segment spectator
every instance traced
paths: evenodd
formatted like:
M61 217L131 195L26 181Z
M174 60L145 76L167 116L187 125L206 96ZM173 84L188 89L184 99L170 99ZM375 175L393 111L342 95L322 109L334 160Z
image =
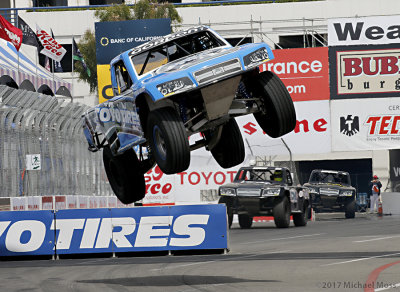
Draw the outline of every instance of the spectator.
M372 180L369 185L371 187L370 206L370 213L377 212L378 210L378 201L380 194L380 190L382 186L381 182L379 180L377 175L374 175Z

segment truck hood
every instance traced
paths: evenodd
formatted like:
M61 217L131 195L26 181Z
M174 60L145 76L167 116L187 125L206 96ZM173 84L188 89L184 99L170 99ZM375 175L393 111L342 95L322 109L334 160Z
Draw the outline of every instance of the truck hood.
M340 189L351 190L355 190L355 188L351 186L349 186L338 184L332 184L320 183L322 184L316 183L305 183L304 186L306 187L319 188L323 188Z
M281 185L279 184L273 184L268 182L264 182L246 181L238 181L240 182L235 182L223 185L223 186L220 187L229 188L247 188L245 189L252 188L258 188L256 189L262 188L277 187L281 187Z
M141 78L133 89L135 91L144 86L147 88L152 88L156 91L156 86L162 83L185 77L187 77L197 84L197 82L193 74L203 69L232 60L239 60L235 63L239 66L237 73L244 70L243 58L247 55L261 48L267 48L269 60L273 59L273 53L267 45L262 43L258 43L256 44L248 44L237 47L227 47L227 46L215 48L184 57L166 64L150 72ZM154 98L159 100L159 97Z
M174 72L187 69L188 68L203 62L231 53L237 52L241 47L219 47L188 56L174 61L162 66L155 71L154 70L154 74L158 74L165 73Z

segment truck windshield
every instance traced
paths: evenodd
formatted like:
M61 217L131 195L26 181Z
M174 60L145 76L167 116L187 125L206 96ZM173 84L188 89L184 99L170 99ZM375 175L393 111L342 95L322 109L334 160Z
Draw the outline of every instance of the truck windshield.
M350 186L350 180L349 175L345 173L335 172L313 172L311 175L310 179L310 183L318 183L337 184Z
M279 182L283 182L285 181L283 173L283 170L279 169L241 169L237 174L235 180L236 181L260 181Z
M155 69L170 62L174 61L186 56L210 49L225 45L222 41L217 38L209 31L204 31L179 38L137 55L132 56L132 61L136 71L139 76Z

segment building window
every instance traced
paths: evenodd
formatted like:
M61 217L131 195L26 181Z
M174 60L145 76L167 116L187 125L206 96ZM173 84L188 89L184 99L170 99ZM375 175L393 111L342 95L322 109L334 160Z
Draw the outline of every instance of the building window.
M279 36L279 46L280 46L284 49L293 48L316 47L327 46L326 42L327 36L326 34L318 34L316 33L312 35L308 34L304 36L305 35ZM277 46L276 45L276 49L280 48Z
M117 4L121 4L125 3L125 0L89 0L89 5L102 5Z
M59 44L61 45L66 49L66 53L62 59L61 62L62 72L71 72L72 70L72 45L70 44ZM43 67L47 66L46 65L46 56L42 54L39 54L39 64ZM50 71L53 72L54 70L54 63L51 58L50 60L49 58Z
M251 37L246 37L244 38L240 37L236 38L232 38L226 37L228 38L224 38L233 46L235 46L240 42L239 46L240 45L242 45L248 43L252 43L253 41Z
M68 6L68 0L33 0L33 7L43 7L60 6Z

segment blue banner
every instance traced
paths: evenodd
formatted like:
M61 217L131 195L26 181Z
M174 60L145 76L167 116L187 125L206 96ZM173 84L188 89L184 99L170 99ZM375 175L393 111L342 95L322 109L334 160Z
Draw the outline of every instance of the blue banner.
M193 206L170 206L111 209L59 210L56 215L56 234L57 238L56 247L57 254L96 253L113 252L124 252L203 249L222 249L227 248L226 210L224 205L195 205Z
M87 209L59 210L55 214L51 211L22 211L0 212L0 256L69 254L92 253L180 250L215 249L222 249L227 248L227 231L226 208L224 204L211 205L142 207L114 209Z
M135 47L141 44L171 33L171 23L170 19L147 19L145 20L135 20L111 22L99 22L95 23L96 52L97 64L109 64L112 58L125 51Z
M54 230L55 223L53 211L2 211L0 214L0 256L43 255L55 255L54 244L55 235Z

